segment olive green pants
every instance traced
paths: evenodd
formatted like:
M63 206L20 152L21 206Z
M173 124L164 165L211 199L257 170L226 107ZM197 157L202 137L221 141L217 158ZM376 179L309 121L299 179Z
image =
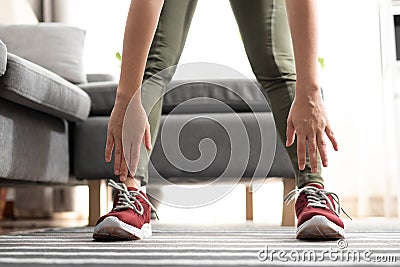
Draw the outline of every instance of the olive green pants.
M286 138L286 129L288 113L295 95L295 88L296 78L290 34L284 0L229 0L239 28L247 55L254 73L258 81L262 86L268 97L279 134L285 144ZM145 71L144 81L161 71L165 69L178 64L186 39L196 6L198 0L165 0L159 22L149 54ZM161 95L173 76L175 68L173 68L161 77L152 78L150 83L145 83L142 89L142 99L144 107L149 115L152 141L155 142L158 132L162 106L162 99L153 105ZM298 169L296 142L291 147L287 148L296 176L297 186L301 187L310 182L324 183L320 174L321 165L318 161L319 173L312 173L308 155L305 170ZM136 176L143 178L143 185L148 182L148 160L149 156L142 145L140 160Z

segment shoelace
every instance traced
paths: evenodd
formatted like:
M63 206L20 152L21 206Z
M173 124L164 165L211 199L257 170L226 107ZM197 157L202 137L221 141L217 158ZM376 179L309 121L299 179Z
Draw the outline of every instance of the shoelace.
M306 186L299 189L295 189L288 193L284 200L287 205L294 199L299 195L304 192L307 198L308 202L307 206L317 207L324 208L329 207L329 209L333 211L337 216L340 216L340 211L342 211L351 221L352 219L344 210L340 205L339 198L335 193L331 192L311 186ZM328 196L330 195L336 204L336 208L334 208Z
M133 190L129 191L125 184L121 183L117 183L113 180L109 180L108 185L118 190L119 191L118 196L118 201L115 207L114 208L115 211L127 209L132 209L140 215L143 215L144 210L143 206L139 200L136 198L139 196L148 204L155 213L157 219L159 219L158 215L157 215L155 207L153 206L149 200L140 193L140 190L133 191ZM135 202L139 208L139 209L136 207Z

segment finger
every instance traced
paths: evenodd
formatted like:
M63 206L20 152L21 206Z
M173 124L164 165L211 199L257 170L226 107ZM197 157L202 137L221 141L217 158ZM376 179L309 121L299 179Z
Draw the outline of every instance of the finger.
M329 125L328 125L325 130L325 132L329 139L332 144L333 147L335 151L338 151L338 142L337 142L333 132Z
M111 134L111 133L108 132L107 135L106 145L105 152L105 160L106 162L110 162L111 160L112 151L114 146L114 139Z
M122 158L120 170L120 175L119 177L121 182L125 182L127 178L128 172L128 168L126 162L124 158Z
M121 160L121 173L123 168L126 168L126 180L130 172L129 166L128 164L130 161L130 145L129 141L128 141L124 139L125 142L122 144L123 148L123 152ZM120 175L120 179L122 182L121 177L122 172ZM125 172L125 169L124 170Z
M295 130L294 126L291 121L288 121L287 125L286 136L287 136L286 145L287 147L292 145L294 143L295 137Z
M130 149L130 159L128 168L132 175L136 173L137 166L139 161L140 153L140 143L135 145L133 144L131 144Z
M312 137L308 139L308 149L310 161L311 166L311 170L314 174L315 173L318 171L317 154L317 145L316 138L314 137Z
M297 149L298 165L300 170L304 170L306 161L306 138L303 136L297 135Z
M147 150L150 151L152 150L151 139L150 127L148 123L147 122L144 135L143 139L144 137L143 141Z
M115 140L114 160L114 174L116 175L120 175L120 171L122 158L122 145L120 140Z
M328 158L326 148L326 142L323 133L319 133L317 136L317 142L318 148L320 155L322 163L323 166L326 167L328 166Z

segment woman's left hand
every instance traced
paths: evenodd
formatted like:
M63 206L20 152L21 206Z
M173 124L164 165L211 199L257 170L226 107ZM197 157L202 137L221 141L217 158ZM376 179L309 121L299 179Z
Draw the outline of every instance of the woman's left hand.
M319 91L315 91L314 93L304 94L297 93L290 110L287 122L287 137L286 146L291 146L294 142L296 135L297 137L297 146L298 166L300 170L304 170L306 162L306 157L307 145L308 143L308 150L312 172L317 172L318 168L317 159L319 150L323 166L328 167L328 158L326 148L325 133L336 151L338 150L338 144L329 123L325 107L321 95Z

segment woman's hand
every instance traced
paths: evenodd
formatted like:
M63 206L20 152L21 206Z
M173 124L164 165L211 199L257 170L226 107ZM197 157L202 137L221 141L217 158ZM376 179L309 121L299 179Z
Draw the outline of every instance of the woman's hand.
M335 138L329 123L323 101L319 90L313 93L305 95L303 94L297 94L290 110L287 122L287 137L286 146L289 146L293 144L295 139L295 134L297 137L297 147L298 165L300 170L304 170L306 162L306 145L308 141L308 149L312 172L318 172L317 158L318 156L317 152L319 151L323 166L328 167L328 158L326 148L325 134L327 135L335 150L338 151L338 144Z
M146 114L142 106L140 98L140 87L142 83L146 61L158 22L160 14L163 4L163 0L154 0L150 1L132 0L130 6L126 23L122 56L121 73L116 101L109 122L107 134L107 139L105 151L105 161L110 163L113 149L114 149L114 173L120 176L121 182L124 182L128 173L128 166L132 175L135 175L136 170L139 158L141 142L144 141L146 149L151 150L151 144L150 129ZM123 151L124 148L130 151ZM131 102L132 95L134 96Z
M107 133L107 139L105 151L105 161L110 163L113 149L114 151L114 174L119 175L121 183L122 182L126 181L128 173L128 166L131 173L133 176L135 174L139 159L141 143L144 142L146 149L151 150L151 142L150 129L146 114L139 99L137 102L134 98L129 105L122 104L117 101L116 102L110 117ZM124 148L130 150L124 152ZM130 122L124 124L124 117L126 122Z

